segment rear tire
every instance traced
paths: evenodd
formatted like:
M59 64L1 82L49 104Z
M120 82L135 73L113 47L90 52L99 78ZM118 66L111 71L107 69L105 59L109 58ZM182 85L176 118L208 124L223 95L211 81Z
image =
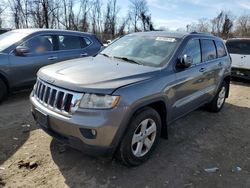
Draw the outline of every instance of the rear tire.
M224 80L218 91L216 95L212 101L208 104L206 105L208 110L208 111L213 112L219 112L223 107L225 102L227 91L228 93L228 88L229 88L227 83Z
M7 94L7 87L5 83L0 79L0 103L6 98Z
M125 135L122 140L118 150L116 154L117 159L121 161L124 164L128 166L137 166L141 164L149 158L156 146L159 141L161 133L161 120L160 116L157 111L150 107L146 107L141 110L135 114L130 123Z

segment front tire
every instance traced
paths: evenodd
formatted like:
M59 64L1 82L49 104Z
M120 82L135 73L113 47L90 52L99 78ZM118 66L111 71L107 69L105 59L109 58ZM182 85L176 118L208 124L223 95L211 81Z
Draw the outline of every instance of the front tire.
M0 79L0 103L6 98L7 94L7 88L5 83Z
M228 85L224 80L216 95L212 101L208 104L207 105L207 109L211 112L218 112L223 108L228 90L229 86Z
M161 132L161 120L160 116L157 111L150 107L146 107L141 110L135 114L130 123L127 131L123 139L117 152L117 158L124 164L128 166L137 166L141 164L149 158L156 146L160 138Z

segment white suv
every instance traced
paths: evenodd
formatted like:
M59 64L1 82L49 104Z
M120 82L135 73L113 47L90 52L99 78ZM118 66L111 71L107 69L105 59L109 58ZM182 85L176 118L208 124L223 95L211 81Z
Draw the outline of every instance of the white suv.
M232 76L235 77L239 77L243 78L250 79L250 38L239 38L235 39L231 39L227 40L226 45L228 49L228 53L229 52L232 59Z

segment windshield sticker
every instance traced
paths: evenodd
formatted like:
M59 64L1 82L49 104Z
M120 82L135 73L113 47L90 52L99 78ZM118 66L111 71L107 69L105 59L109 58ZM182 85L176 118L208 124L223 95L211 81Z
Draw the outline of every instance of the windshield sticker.
M158 37L157 36L156 41L161 41L170 42L174 42L177 40L174 38L170 38L162 37Z

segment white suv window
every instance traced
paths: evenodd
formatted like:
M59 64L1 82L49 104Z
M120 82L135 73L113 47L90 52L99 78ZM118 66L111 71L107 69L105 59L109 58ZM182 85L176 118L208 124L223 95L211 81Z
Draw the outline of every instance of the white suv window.
M250 40L247 40L241 39L239 40L235 40L227 41L226 45L227 45L228 52L233 54L237 54L250 55Z

